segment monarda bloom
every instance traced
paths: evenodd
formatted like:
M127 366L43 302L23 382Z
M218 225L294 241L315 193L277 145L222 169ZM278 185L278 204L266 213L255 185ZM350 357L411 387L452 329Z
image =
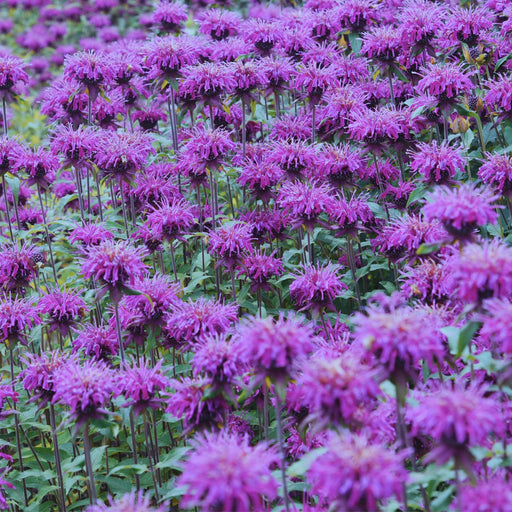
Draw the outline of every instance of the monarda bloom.
M453 457L458 465L468 472L472 473L473 456L469 449L478 446L492 446L491 434L503 434L505 422L500 411L499 402L492 396L486 396L488 389L472 384L468 386L465 382L459 381L453 387L451 382L440 385L435 389L415 393L414 397L418 405L406 409L406 417L412 424L412 436L420 433L428 435L436 441L436 447L427 455L426 462L433 462L439 465L445 464Z
M145 167L149 154L155 154L155 151L151 144L152 140L148 135L140 131L128 132L107 131L101 139L94 159L101 171L104 179L130 183L133 179L136 173Z
M287 181L284 185L280 187L277 200L278 205L286 216L291 220L291 224L294 229L303 226L311 233L317 224L323 224L320 219L321 214L328 215L334 211L336 205L331 188L326 184L320 184L319 182L307 183L303 183L299 181Z
M423 179L430 184L442 184L451 182L457 171L463 171L465 166L465 161L458 148L450 147L445 140L439 145L435 139L430 143L419 142L415 150L410 152L412 170L423 175Z
M486 299L483 304L486 314L479 317L483 324L479 332L479 338L488 343L492 350L499 353L504 353L508 355L512 354L512 303L506 299Z
M23 170L26 175L28 185L35 184L45 190L48 189L49 185L55 180L55 174L60 166L57 157L42 147L34 149L28 149L22 148L16 157L16 161L15 165L18 170Z
M91 419L102 418L107 413L106 407L115 386L112 371L101 361L87 361L83 363L73 360L55 370L53 377L55 393L51 403L60 403L69 407L71 416L76 422L78 428Z
M72 342L72 353L82 352L87 357L108 362L110 358L118 353L119 349L119 343L117 333L114 328L107 327L101 324L97 326L89 323L84 325L81 330L73 330L77 335Z
M125 241L121 241L115 242L108 240L98 245L90 247L87 253L83 256L81 261L82 267L82 274L87 278L93 278L100 283L103 287L102 293L110 292L112 300L117 303L120 299L123 288L134 284L135 280L146 274L147 268L142 259L146 256L146 252L144 248L134 246Z
M400 291L407 297L420 299L424 304L443 303L448 300L444 284L446 278L443 265L431 259L426 259L413 266L406 266L406 271L401 278L403 284Z
M14 292L18 294L25 294L31 283L35 279L38 274L38 263L43 263L45 258L39 249L33 245L22 244L21 247L15 246L5 246L1 248L2 256L0 263L0 283L6 292Z
M215 256L222 265L229 269L231 269L240 262L244 256L252 252L252 225L240 222L223 224L221 227L209 233L208 242L208 252Z
M87 507L86 512L166 512L168 508L167 502L157 507L151 506L151 501L148 495L144 496L144 492L141 490L138 492L133 491L115 499L113 497L109 497L108 504L103 504L103 503L92 505Z
M52 152L56 155L64 155L63 167L67 167L71 166L82 167L88 164L88 160L92 158L97 149L100 139L98 131L95 127L84 126L80 126L76 129L69 125L58 125L52 134L51 145Z
M311 310L316 313L320 313L327 309L334 309L333 302L342 292L348 288L340 279L337 274L340 267L329 262L326 266L316 265L306 265L298 274L294 275L294 280L290 285L290 296L295 302L300 310Z
M148 214L146 224L148 228L154 237L160 240L165 240L171 243L175 240L184 240L183 236L194 224L196 220L195 209L191 204L182 199L173 199L170 201L164 198L159 205L153 208Z
M26 65L23 60L18 57L8 54L0 55L0 97L5 98L20 93L24 85L28 83L29 77L25 70Z
M262 162L249 162L244 163L241 171L237 179L238 183L243 186L247 186L250 192L254 195L256 199L260 199L267 204L274 194L273 189L283 179L284 172L277 164L264 161Z
M242 30L245 41L251 44L255 47L257 53L263 56L269 56L275 45L281 41L283 36L282 31L276 21L260 19L257 18L248 20L242 27Z
M486 184L494 188L499 193L509 198L512 198L512 157L507 155L486 153L486 158L478 172L478 177Z
M447 13L445 24L442 31L445 38L444 46L450 45L458 45L463 42L470 47L473 47L485 37L490 37L486 33L492 28L494 20L493 12L481 5L475 7L471 5L467 8L461 7L457 5L450 8Z
M304 91L305 96L309 99L311 105L317 105L320 101L324 93L328 90L339 85L339 81L337 80L330 67L326 67L316 64L310 63L298 69L294 84L298 91Z
M353 510L373 512L380 509L379 503L393 496L399 499L403 498L403 486L409 477L404 466L404 454L398 454L379 443L371 443L367 436L348 433L331 433L325 447L327 451L316 459L311 466L307 474L307 479L312 485L314 494L318 493L323 501L330 505L336 504L337 510Z
M219 41L237 35L241 27L242 22L242 18L237 12L233 12L225 9L217 8L211 8L211 9L200 11L198 15L199 28L199 32L208 36L215 40Z
M217 335L207 336L194 347L194 356L191 363L194 376L206 375L210 380L213 388L229 393L229 386L233 384L236 378L241 375L246 368L246 364L239 349L238 345L235 341L230 340L225 335Z
M448 293L467 303L479 303L488 298L509 298L512 294L512 248L500 240L494 239L490 241L484 240L479 243L473 243L463 246L460 251L454 250L452 254L445 259L444 264L446 279L445 287Z
M496 474L490 477L486 477L485 480L479 480L473 484L465 484L460 488L460 492L456 501L460 504L460 509L466 512L481 512L485 511L502 512L509 512L512 508L512 490L510 487L509 482Z
M499 198L488 188L476 188L474 184L462 183L459 188L450 188L446 187L436 190L427 196L427 202L422 210L426 221L439 220L449 234L460 240L470 239L476 228L488 224L495 224L497 219L496 206L491 204Z
M313 349L313 333L312 326L301 319L292 315L285 317L282 312L277 319L269 318L250 317L240 324L237 330L236 338L241 356L249 364L255 367L258 377L262 382L267 375L281 384L288 378L299 359L307 355Z
M103 52L89 51L80 51L67 56L64 63L64 77L75 80L82 85L82 89L87 91L91 101L94 101L98 96L101 87L109 84L112 78L112 71L107 54Z
M9 347L12 347L17 341L21 341L25 346L27 343L26 335L31 328L35 325L40 323L40 319L37 315L37 310L28 300L19 298L12 298L4 294L0 298L0 331L3 335L4 341L9 341Z
M303 141L297 141L289 140L287 141L279 141L273 144L268 155L268 162L278 165L287 175L291 180L295 180L304 176L310 176L310 170L315 164L317 157L315 147Z
M78 244L80 249L98 245L106 241L114 239L114 234L106 228L104 224L100 222L93 222L87 223L87 222L82 225L77 223L74 228L70 233L68 239L71 244Z
M512 77L506 75L502 75L495 79L487 82L486 83L487 91L485 97L485 102L491 111L497 113L500 118L507 119L512 118Z
M161 0L157 3L153 13L153 22L160 25L165 30L170 32L179 30L181 24L188 19L186 8L182 3L175 1Z
M469 94L473 91L474 86L470 78L457 63L433 64L429 63L426 67L422 69L422 77L417 85L418 91L431 97L436 98L438 106L443 110L447 110L455 104L459 96L465 94Z
M271 472L271 467L278 462L277 452L262 442L254 446L250 444L248 437L242 437L222 431L197 436L192 443L193 451L184 465L182 474L179 478L178 485L185 485L187 490L180 504L185 507L199 507L200 512L207 512L212 510L264 512L267 508L267 500L272 501L277 495L278 484Z
M42 296L39 300L37 308L40 313L48 315L48 320L49 332L58 330L63 337L67 336L71 328L86 314L87 308L85 303L78 293L74 293L71 291L61 291L57 289L51 289L48 293Z
M46 351L39 355L28 353L23 361L25 367L20 376L23 380L23 387L32 394L30 401L32 402L36 401L40 402L39 408L43 408L52 400L55 393L54 384L54 372L59 368L68 363L70 359L69 354L64 353L57 351L50 352Z
M296 390L303 406L309 409L308 419L315 422L318 427L327 427L332 424L337 425L352 425L361 406L374 407L377 398L381 393L379 386L379 371L371 368L362 362L360 354L355 350L348 349L344 354L337 357L333 354L317 355L302 363L300 375L297 379Z
M371 306L366 309L366 314L356 313L352 319L356 327L354 335L357 342L361 344L366 350L374 355L377 362L384 369L391 380L399 386L408 381L414 384L420 376L421 364L423 360L434 372L438 361L442 363L445 353L442 336L439 329L443 326L441 320L433 317L422 310L408 307L385 308L377 306Z
M122 395L128 400L122 407L133 406L134 412L139 415L149 408L157 409L164 400L158 397L159 392L163 391L170 384L162 370L162 360L158 361L154 366L143 358L139 358L137 361L133 359L128 362L124 362L122 369L118 377L118 384L114 392L115 397Z
M385 25L381 26L372 27L369 31L364 33L362 37L363 43L361 50L362 54L377 62L381 66L385 68L391 66L401 52L401 30L392 26Z
M258 290L264 289L269 290L271 287L268 281L273 277L281 276L284 272L282 260L274 256L275 251L268 256L263 249L253 251L253 253L246 256L242 259L238 275L243 275L251 281L251 293L255 293Z
M224 304L220 301L208 300L202 297L195 301L190 300L177 305L171 314L168 316L165 330L169 342L179 346L186 344L191 345L195 344L206 336L225 333L238 319L238 306L235 304Z

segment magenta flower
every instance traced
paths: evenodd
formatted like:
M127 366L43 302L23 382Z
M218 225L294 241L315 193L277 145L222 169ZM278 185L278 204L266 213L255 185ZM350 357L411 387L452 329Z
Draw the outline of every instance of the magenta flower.
M83 325L81 331L75 330L73 331L79 335L72 341L72 353L82 351L86 356L107 362L112 356L117 354L119 350L119 344L116 330L112 328L101 325L98 326L88 323Z
M321 312L325 309L334 309L333 302L342 292L348 288L340 279L337 274L340 267L329 262L326 266L318 265L306 265L299 274L294 275L295 279L290 285L290 296L296 303L300 310L311 310L317 313Z
M2 257L0 263L0 283L6 292L14 292L23 295L38 274L38 263L43 263L45 259L43 255L37 247L22 243L21 247L15 246L6 246L2 247Z
M454 295L466 303L479 303L483 300L490 297L501 298L509 298L512 293L512 249L500 240L494 239L490 241L484 240L479 243L472 243L466 245L446 258L444 264L446 279L446 290L449 295Z
M445 24L443 28L443 34L446 38L448 44L459 45L461 41L470 47L474 47L483 38L487 36L486 32L493 27L494 15L489 9L482 5L473 6L471 5L467 8L456 5L448 11Z
M148 214L146 224L155 239L170 241L171 243L175 240L184 240L183 235L195 224L196 218L194 207L186 201L182 199L173 199L170 201L164 198L159 205L153 208Z
M212 384L209 378L199 377L193 379L186 377L181 380L170 380L169 386L176 391L168 396L166 412L171 414L177 418L183 420L185 428L185 433L199 429L211 429L216 428L223 423L229 409L229 405L222 396L217 393L212 393Z
M160 24L163 29L169 31L174 31L179 30L181 24L188 19L187 11L185 6L179 2L166 0L159 0L153 12L153 22L156 24Z
M411 151L411 167L414 171L423 175L424 179L427 183L448 183L455 175L457 171L463 171L465 166L465 161L460 152L457 148L450 147L445 140L440 145L434 140L430 143L419 142L415 151Z
M260 163L254 162L245 162L237 180L240 185L248 187L251 192L256 198L268 203L273 196L273 189L282 179L284 175L284 171L276 164L270 162L264 161Z
M305 356L312 350L313 333L312 326L301 319L292 315L286 316L282 312L277 319L269 318L250 317L238 326L236 335L238 347L242 358L256 368L259 377L262 381L266 375L281 381L286 380L301 357Z
M312 232L316 224L323 224L319 217L323 214L329 215L335 210L336 204L332 191L329 185L318 182L309 183L305 183L298 181L287 181L280 187L277 200L277 204L283 211L284 215L291 219L294 230L300 226L304 226L308 231Z
M18 340L23 344L27 344L26 336L29 329L40 323L40 319L37 315L37 309L28 300L20 298L4 295L0 297L0 330L3 334L4 340L9 342L9 347L13 346Z
M223 224L221 227L209 233L208 246L208 251L217 257L220 264L224 265L226 268L231 269L240 262L245 255L252 253L252 225L240 222Z
M486 153L486 159L478 171L478 177L486 184L493 187L498 192L509 198L512 196L512 157L506 155Z
M199 27L199 32L209 36L213 39L218 41L232 37L238 34L242 23L242 18L237 12L233 12L225 9L215 8L200 11L198 15Z
M325 145L319 157L318 168L318 176L327 178L334 187L339 187L352 184L359 178L359 172L365 167L365 159L360 150L354 148L348 144L338 146Z
M468 449L477 446L490 446L490 433L503 434L504 423L497 400L492 396L485 396L488 390L475 384L468 386L466 382L458 381L455 386L449 385L441 385L435 390L415 394L417 405L409 408L406 412L406 417L412 424L412 434L424 433L436 440L437 446L429 454L426 460L441 465L446 463L452 456L463 469L472 473L473 457Z
M469 77L458 64L454 63L436 64L428 63L426 67L422 69L422 77L417 86L419 92L430 96L436 98L438 105L441 109L446 109L456 103L458 96L471 93L475 87Z
M486 476L485 481L481 480L477 481L474 485L467 484L461 487L457 502L460 503L460 508L466 512L481 512L485 511L502 512L507 512L512 509L512 491L508 482L497 474L487 478Z
M303 141L295 141L290 140L286 141L280 141L274 143L268 156L268 162L276 164L292 178L302 177L304 173L309 176L310 168L314 166L317 159L315 147Z
M401 30L388 25L373 27L362 35L363 45L361 49L361 53L366 56L377 61L383 66L390 66L397 58L401 51L401 39L402 37Z
M330 67L325 67L321 65L311 63L299 68L294 83L295 87L299 90L303 90L310 101L310 105L317 105L326 91L340 84L335 75Z
M134 358L129 362L125 362L120 375L118 385L114 390L114 397L122 395L128 400L122 407L133 406L134 412L138 415L142 414L147 408L156 408L164 401L158 397L159 392L164 390L169 385L169 381L162 371L162 360L158 361L154 366L143 358L139 358L137 362Z
M255 250L252 254L243 258L238 275L245 275L251 282L251 293L255 293L259 289L270 289L269 280L273 277L280 276L285 272L282 264L282 260L275 257L275 251L268 256L263 249Z
M55 180L55 174L59 167L58 158L48 151L39 146L37 149L29 149L21 148L21 150L16 156L16 161L15 165L18 170L24 170L27 176L27 183L30 185L35 184L43 189L47 189L51 183Z
M132 491L115 499L109 495L108 504L97 504L86 507L86 512L166 512L168 509L168 504L164 503L156 508L151 505L151 501L148 495L144 496L144 491L140 490L139 492Z
M192 345L208 335L222 334L228 330L232 324L238 320L238 307L235 303L225 304L219 301L209 300L202 297L195 301L190 300L177 305L172 313L168 316L166 328L165 328L169 341L176 343L180 346L184 344Z
M459 188L453 189L445 187L437 190L427 196L427 203L422 210L426 221L437 220L441 222L448 233L459 239L467 239L471 237L477 227L483 226L488 223L495 224L497 220L496 205L491 204L499 198L488 188L476 188L474 184L462 183Z
M243 24L242 31L245 41L252 44L256 50L257 53L263 56L268 56L275 45L281 41L283 37L282 31L276 21L257 19L250 19Z
M76 361L70 361L55 370L53 374L53 380L55 393L51 403L61 403L71 409L71 417L76 421L78 429L90 419L102 418L107 412L105 408L114 388L114 382L112 371L102 361L87 361L82 364Z
M66 290L62 291L55 289L51 289L48 293L42 296L39 300L37 307L39 313L48 315L49 319L48 324L50 332L59 330L62 336L67 336L71 328L84 316L88 309L85 303L78 293L74 293Z
M99 222L90 222L92 223L76 224L74 229L71 232L68 239L71 244L75 244L77 243L86 248L90 246L96 246L106 241L110 241L114 239L113 233L105 227L103 223Z
M100 140L99 134L96 128L80 126L76 129L69 125L58 125L52 134L51 146L52 152L56 155L61 154L65 156L64 165L67 166L74 165L75 167L86 165L96 151Z
M302 366L300 375L297 380L296 391L300 397L301 404L309 410L309 418L320 427L327 427L332 424L337 425L351 425L361 407L372 407L375 403L376 399L381 393L379 386L379 372L363 363L357 351L348 349L343 355L337 357L333 354L317 355L306 361Z
M335 4L334 11L330 11L335 17L341 28L352 31L359 32L363 30L373 22L377 20L377 13L379 6L375 0L347 0L340 4Z
M437 362L443 361L445 354L442 336L439 329L444 325L441 319L429 314L423 310L406 307L387 308L375 306L369 306L365 314L357 313L353 316L353 321L356 326L354 337L365 349L373 354L378 362L385 370L393 382L403 383L405 379L414 383L419 379L422 360L434 371Z
M209 378L214 388L226 391L236 378L242 374L246 366L242 358L242 355L236 342L228 340L225 335L213 335L206 337L194 347L194 356L191 363L194 376L205 375Z
M25 367L20 376L23 380L24 389L31 392L33 396L31 397L30 401L40 401L39 407L43 408L52 400L55 393L54 378L55 371L69 362L70 358L68 354L56 351L46 352L40 355L28 353L23 360Z
M413 266L406 267L407 272L402 277L403 283L401 290L408 298L419 298L424 304L443 303L449 298L446 293L445 286L445 281L446 277L443 265L431 259L426 259Z
M121 241L115 242L108 240L95 246L91 246L88 251L81 259L82 269L82 273L85 278L93 278L104 286L103 293L109 291L114 302L118 302L123 288L129 285L133 285L136 279L146 274L147 268L142 259L146 256L146 252L144 248L136 247L125 241Z
M403 463L404 455L395 453L379 443L371 443L364 435L348 434L337 434L331 433L326 444L327 452L321 455L314 461L307 474L307 480L312 483L314 493L318 493L331 507L334 503L341 510L352 510L377 511L379 502L394 495L401 499L403 492L403 485L409 478Z
M492 112L496 112L503 118L510 118L512 115L512 78L506 75L502 75L495 79L486 82L487 92L485 96L485 102Z
M255 512L263 512L267 509L264 499L273 500L277 495L278 484L271 472L271 467L278 459L276 452L263 443L252 446L247 437L242 437L222 431L216 434L207 433L196 437L193 443L193 451L184 465L183 472L177 483L188 487L180 505L186 507L198 507L203 512L215 509L228 511L235 510L251 510Z
M480 320L483 324L479 332L479 337L489 343L492 349L496 348L499 353L512 354L512 304L509 300L503 299L486 299L483 304L487 315L481 315Z
M28 82L29 77L25 70L26 65L23 60L18 57L8 54L0 55L0 96L4 98L21 92L21 88Z

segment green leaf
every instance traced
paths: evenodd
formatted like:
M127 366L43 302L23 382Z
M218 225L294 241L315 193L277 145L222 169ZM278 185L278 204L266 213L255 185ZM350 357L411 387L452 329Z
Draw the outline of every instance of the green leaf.
M480 322L470 321L464 326L460 332L457 347L457 356L460 356L464 350L469 344L473 338L474 335L482 325Z
M291 477L304 476L316 459L327 452L327 448L323 447L321 448L313 449L296 462L289 466L287 472Z
M192 448L188 447L177 447L172 450L169 455L162 459L154 468L161 469L167 468L176 469L181 469L182 466L181 463L186 453Z
M422 186L418 186L415 190L414 189L410 195L406 206L408 207L419 200L424 198L427 187Z
M418 255L423 255L430 254L434 252L436 252L441 248L442 244L441 242L439 243L425 244L421 244L417 250L416 253Z
M510 53L504 57L500 58L496 63L495 66L494 71L496 71L506 62L512 58L512 52Z

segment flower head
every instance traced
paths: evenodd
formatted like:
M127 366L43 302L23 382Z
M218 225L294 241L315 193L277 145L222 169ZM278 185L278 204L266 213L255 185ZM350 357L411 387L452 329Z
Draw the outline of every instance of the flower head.
M486 159L478 171L478 177L486 184L493 187L498 192L508 197L512 197L512 157L506 155L486 153Z
M114 329L101 325L97 326L92 324L85 324L80 331L74 330L78 334L72 344L72 352L75 353L81 350L87 356L99 360L108 361L110 357L117 354L119 350L119 343L116 331Z
M198 506L202 512L206 512L213 509L226 510L252 510L256 512L263 512L266 507L263 497L271 500L276 496L278 485L271 473L271 466L278 461L277 453L262 443L252 446L247 437L242 437L222 431L216 434L206 434L197 436L193 443L193 451L184 465L183 472L179 479L179 485L187 485L187 490L182 502L183 506L189 507Z
M125 494L118 498L109 497L109 501L108 504L97 504L86 507L86 512L165 512L168 508L166 502L156 508L152 506L149 496L144 496L144 492L141 490L138 492L132 491L132 492Z
M2 247L2 258L0 262L0 283L6 292L13 292L23 294L37 275L38 271L38 263L43 262L45 258L37 247L26 244L19 246L6 246Z
M327 451L315 460L307 474L308 481L312 483L314 493L318 493L331 504L336 502L340 509L374 511L378 510L378 502L394 495L401 498L403 491L403 483L407 481L407 473L403 463L403 455L395 453L379 443L371 443L364 435L350 434L337 434L331 433L325 447Z
M259 289L269 289L270 287L269 283L270 278L281 275L284 271L281 259L276 258L274 255L275 251L268 256L263 249L257 250L243 258L238 275L244 275L251 280L251 291L253 292Z
M38 305L38 309L41 314L47 314L49 317L49 331L59 330L62 336L67 336L71 327L75 325L76 321L80 319L85 315L87 308L85 303L78 293L74 293L69 291L61 291L57 289L52 289L39 300Z
M36 308L28 300L20 298L13 298L10 296L4 295L0 297L0 330L3 336L4 340L8 340L10 345L19 341L26 344L26 330L39 323L40 323Z
M339 267L329 262L326 266L316 265L306 265L302 271L296 275L294 280L290 285L290 295L297 304L301 310L311 309L316 312L321 311L326 308L332 308L334 299L341 294L344 290L348 288L340 279L337 275Z
M153 13L153 22L161 25L163 29L170 31L174 31L178 29L183 22L187 20L188 17L185 6L179 2L166 0L160 0L157 4Z
M209 234L208 251L218 257L220 262L228 268L233 268L236 264L242 260L243 256L252 252L252 225L240 222L223 224L222 226Z
M9 94L21 92L20 87L28 82L29 77L25 70L26 65L23 60L18 57L9 54L0 55L0 96L4 97Z

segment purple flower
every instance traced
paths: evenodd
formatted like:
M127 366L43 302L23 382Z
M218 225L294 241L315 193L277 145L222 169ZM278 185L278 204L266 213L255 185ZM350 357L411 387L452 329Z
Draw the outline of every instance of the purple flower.
M415 394L417 405L406 410L406 417L412 424L412 435L423 433L428 435L436 441L437 445L427 458L427 462L434 462L439 465L446 463L452 456L465 471L472 471L471 467L473 458L469 451L469 447L482 446L490 446L490 433L503 434L504 422L500 410L499 404L493 396L484 396L488 390L475 384L467 386L465 382L457 381L455 386L444 384L433 390Z
M15 174L17 170L16 159L17 155L22 154L22 143L14 138L7 138L3 135L0 139L0 175L5 175L5 173L10 172L11 174Z
M422 210L426 221L431 221L435 219L441 222L448 233L459 239L465 239L470 238L476 228L488 223L495 224L497 219L496 206L491 204L499 198L488 188L478 188L472 183L462 183L459 188L453 189L445 187L437 190L427 196L427 203Z
M27 181L29 185L35 184L43 189L47 189L51 183L55 180L55 173L59 167L58 159L53 154L39 146L37 149L33 150L22 148L16 156L15 168L19 170L24 170L27 176Z
M440 318L436 318L423 310L406 307L387 308L380 306L369 306L365 314L357 313L353 316L353 321L356 326L354 335L356 340L370 352L374 355L379 364L383 367L393 382L403 383L405 379L414 383L419 377L421 362L425 361L433 371L436 367L435 363L443 361L445 354L442 336L439 329L444 325Z
M313 336L312 326L301 319L292 315L287 317L282 312L277 319L269 318L250 317L238 326L236 337L242 359L255 366L261 380L268 376L275 378L279 381L285 380L290 374L293 368L301 357L306 356L313 348L312 342Z
M227 391L229 386L234 382L235 378L241 375L244 370L246 365L243 359L237 343L233 341L229 341L225 335L212 335L206 337L194 347L194 356L191 363L194 375L196 377L202 374L207 376L216 389Z
M375 405L376 398L381 394L378 383L379 374L377 370L372 369L361 361L361 355L355 350L348 349L343 355L327 354L317 355L308 360L302 365L300 375L297 380L297 389L302 405L308 408L310 414L308 418L312 420L320 427L327 427L331 424L338 425L352 425L359 408Z
M447 296L444 283L446 278L443 265L431 259L426 259L413 266L406 267L407 272L402 276L403 284L400 291L407 297L412 298L419 298L425 304L442 303L450 298Z
M186 507L198 507L203 512L214 510L234 511L251 510L255 512L262 512L267 509L264 499L273 500L277 495L278 484L271 472L271 466L278 461L277 452L263 443L251 446L247 437L242 437L222 431L216 434L207 433L196 437L193 442L193 451L184 465L178 484L187 486L187 491L180 505Z
M486 153L486 159L478 172L478 177L486 184L496 189L496 191L510 198L512 195L512 157L507 155L495 154Z
M362 54L374 59L382 65L387 66L391 65L395 61L401 50L401 39L402 37L401 30L393 26L386 25L373 27L369 31L364 33L362 37L363 43L361 50Z
M123 407L132 406L138 416L148 408L158 408L164 399L158 398L158 393L166 388L170 383L162 371L162 359L153 366L142 357L137 360L133 359L129 363L125 361L119 378L118 385L114 390L114 397L122 395L129 400L125 404L124 402Z
M169 202L165 197L159 205L153 208L148 214L146 223L154 238L161 240L166 240L172 243L175 240L183 240L183 234L189 230L194 225L196 218L194 207L186 201L182 199L173 199Z
M101 325L97 326L92 324L84 324L80 331L74 330L78 335L72 342L72 352L75 353L81 350L87 356L98 360L109 361L110 357L117 354L119 350L119 344L117 334L115 329Z
M264 161L260 163L248 161L244 163L241 171L237 180L240 185L248 187L251 192L256 198L268 203L273 196L272 190L282 179L284 175L284 171L275 163Z
M193 379L186 377L181 380L171 380L169 384L176 392L168 396L166 412L171 414L177 418L183 420L186 433L199 428L212 429L223 423L229 408L228 404L223 397L216 392L212 393L211 382L209 378L199 377Z
M319 103L324 92L331 88L335 87L340 84L335 75L330 67L325 67L321 65L312 63L301 67L297 73L294 85L297 89L305 91L306 95L309 99L311 105L315 105Z
M86 507L86 512L166 512L168 509L168 504L164 503L157 508L151 506L151 502L149 496L144 496L144 491L141 490L137 492L132 491L116 499L110 496L108 504L97 504Z
M113 233L105 227L103 223L99 222L84 223L83 225L76 224L75 227L71 232L68 239L71 244L79 243L86 248L90 246L96 246L106 241L110 241L114 239Z
M0 96L5 97L13 94L17 94L21 92L21 87L28 82L29 78L25 70L26 65L23 60L18 57L9 54L0 55Z
M162 25L162 28L168 31L175 31L179 29L181 24L188 19L187 11L185 6L179 2L166 0L159 0L153 12L153 23Z
M308 231L312 231L317 223L323 224L319 218L322 214L329 214L335 209L336 205L331 188L326 184L320 184L319 182L305 183L298 181L288 181L280 188L277 200L277 204L282 208L284 215L289 217L292 221L292 227L296 228L303 225Z
M238 13L224 9L216 8L209 9L199 12L198 18L199 24L199 32L209 36L213 39L219 41L237 35L241 27L242 19Z
M322 312L325 309L333 309L333 300L348 288L340 279L337 274L340 267L329 262L326 266L318 265L305 265L302 271L298 274L294 275L295 279L290 285L290 295L302 311L310 309L316 313Z
M444 264L444 269L447 280L445 284L448 295L454 295L466 303L479 303L483 300L490 297L501 298L509 298L512 293L512 249L500 240L494 239L490 241L484 240L479 243L472 243L466 245L446 258Z
M44 407L52 400L55 393L54 378L54 372L59 368L68 363L70 359L69 354L56 351L51 352L45 352L39 355L28 353L23 361L25 367L20 376L23 380L24 389L31 392L33 395L30 401L40 401L40 408Z
M90 419L102 418L107 412L105 408L114 388L114 381L112 372L102 361L87 361L82 364L76 361L70 361L55 370L53 374L54 389L55 393L52 403L61 403L69 407L72 418L77 422L77 429Z
M139 131L118 133L114 131L109 131L102 137L100 142L97 147L97 151L94 159L101 171L104 179L131 182L137 172L143 169L150 154L155 154L155 151L151 144L152 140L147 134Z
M282 32L277 22L260 19L256 18L257 19L250 19L243 24L242 31L245 41L254 45L257 53L263 56L268 56L276 44L282 40L283 36Z
M61 291L57 289L53 289L40 298L37 307L38 311L42 314L47 314L49 317L49 332L59 330L62 336L66 336L77 321L83 317L87 311L87 306L78 293L66 291Z
M307 480L312 483L314 493L318 493L331 507L334 503L341 510L357 510L374 511L378 510L378 502L394 495L401 498L403 494L403 485L409 478L403 463L404 455L393 452L380 443L371 443L365 436L348 433L340 434L331 433L325 447L328 450L314 461L307 474Z
M87 278L93 278L105 286L105 291L109 290L114 301L119 301L121 292L124 286L133 285L136 279L143 276L147 271L147 266L141 261L146 254L145 248L136 247L125 241L121 241L115 242L108 240L95 246L91 246L88 251L82 258L81 262L82 266L82 274Z
M32 282L38 274L38 263L43 263L45 259L43 255L37 247L23 243L20 247L11 245L2 247L2 257L0 263L0 283L6 292L12 292L24 294Z
M507 512L512 509L512 491L510 487L509 482L496 474L490 477L486 477L485 481L479 480L472 485L468 484L462 486L458 498L458 503L460 503L460 509L466 512L483 512L487 511L500 512Z
M268 156L268 162L276 164L292 178L302 177L304 171L309 174L311 166L312 168L317 160L315 148L304 141L297 141L290 140L286 141L280 141L274 143Z
M226 268L231 269L240 262L245 255L252 253L252 225L240 222L223 224L221 227L209 233L208 246L208 251L217 257L220 264L224 265Z
M500 75L499 77L493 80L486 82L487 90L485 97L485 102L492 112L497 111L501 117L508 118L512 115L512 77L505 75Z
M244 275L251 280L251 293L255 293L259 289L270 289L269 280L273 277L279 276L284 273L284 270L282 260L275 257L275 250L271 255L266 255L263 249L256 250L251 254L243 258L238 275Z
M422 69L422 77L418 83L417 86L419 92L430 96L436 98L438 105L441 109L446 109L456 103L457 97L463 94L468 94L475 88L469 77L458 64L454 63L436 64L428 63L426 67Z
M97 129L90 127L79 126L76 130L70 125L58 125L52 134L51 147L52 151L55 155L62 154L65 156L64 166L74 165L75 167L84 165L93 156L97 149L100 139Z
M40 323L36 308L28 300L4 295L0 297L0 330L2 333L5 341L9 340L9 346L13 345L20 340L23 344L27 344L26 335L29 334L25 331L33 326Z
M172 313L168 316L167 323L165 330L169 339L178 345L187 344L191 345L199 341L206 336L210 335L221 334L227 331L232 324L238 320L238 307L235 303L229 304L223 304L221 301L209 300L202 297L195 301L190 300L177 305Z
M430 143L419 142L415 151L411 151L411 167L414 171L423 175L424 179L427 183L445 183L450 182L455 175L457 171L463 171L465 166L465 161L457 148L450 147L445 140L440 145L434 140Z
M494 20L494 16L492 12L483 5L475 6L470 5L467 9L457 5L448 10L448 15L443 30L443 34L446 38L446 43L453 45L459 45L461 41L470 47L474 47L483 37L486 37L486 31L492 28Z

